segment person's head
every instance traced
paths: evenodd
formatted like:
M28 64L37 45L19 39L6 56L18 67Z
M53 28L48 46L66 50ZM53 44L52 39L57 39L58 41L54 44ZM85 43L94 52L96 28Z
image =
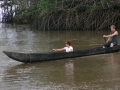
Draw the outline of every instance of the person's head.
M66 41L66 46L70 46L71 45L70 41Z
M112 32L114 32L116 28L115 25L111 25L110 28Z

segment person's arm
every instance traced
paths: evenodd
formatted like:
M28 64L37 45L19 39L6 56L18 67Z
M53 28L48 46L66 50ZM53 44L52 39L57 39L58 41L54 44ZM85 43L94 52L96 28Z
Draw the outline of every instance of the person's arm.
M103 37L111 38L112 37L119 34L118 33L116 30L113 34L107 35L103 35Z
M52 49L55 51L63 51L64 49L65 48L62 48L58 49Z
M109 38L105 41L108 42L112 39L109 37L107 37Z

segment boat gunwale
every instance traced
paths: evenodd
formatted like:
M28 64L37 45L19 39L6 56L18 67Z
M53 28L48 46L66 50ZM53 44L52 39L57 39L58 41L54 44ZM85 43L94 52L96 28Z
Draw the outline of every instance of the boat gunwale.
M118 52L120 49L120 45L117 46L104 48L100 47L92 48L87 49L75 50L74 51L69 53L65 52L55 52L41 53L27 53L19 52L21 53L15 52L3 51L7 56L17 61L24 62L25 64L25 61L28 63L29 62L35 62L48 61L61 59L72 58L76 57L80 57L94 55L102 54L109 53ZM20 58L18 57L15 57L15 58L9 55L8 54L8 53L17 55L18 53L18 56L20 56L20 54L25 56L22 56L25 57L27 57L26 60L24 60L20 59L21 58L22 58L21 56ZM38 55L37 58L39 58L40 58L39 61L32 61L32 58L36 58L35 56ZM59 58L53 57L51 56L56 55L57 57L57 54ZM50 60L48 58L47 60L47 55L49 58L50 56ZM92 53L89 51L94 51ZM31 54L32 56L33 57L30 56ZM46 57L44 57L45 55L46 55ZM41 57L40 56L41 54ZM60 55L62 56L59 56Z

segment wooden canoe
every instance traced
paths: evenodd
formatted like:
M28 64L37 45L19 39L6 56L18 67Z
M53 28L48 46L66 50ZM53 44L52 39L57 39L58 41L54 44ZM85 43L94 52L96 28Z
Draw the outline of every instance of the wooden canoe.
M99 47L87 49L81 50L77 50L69 53L63 52L56 52L42 53L19 53L13 52L3 51L7 56L17 61L26 63L37 62L45 61L56 60L68 58L80 57L85 56L95 55L102 54L117 52L120 50L120 45L116 46L115 46L111 48L112 47L105 48Z

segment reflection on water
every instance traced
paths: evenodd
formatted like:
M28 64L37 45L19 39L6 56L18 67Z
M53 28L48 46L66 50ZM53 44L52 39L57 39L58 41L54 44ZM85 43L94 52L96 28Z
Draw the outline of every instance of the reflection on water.
M119 77L119 71L118 73L119 69L119 63L118 59L119 59L117 55L118 55L120 54L116 54L110 53L112 54L109 54L106 60L107 60L108 67L107 71L109 76L110 75L112 78L116 78Z
M65 74L67 82L71 84L74 84L74 62L70 60L69 62L65 63Z
M113 75L113 76L118 72L118 68L119 64L118 59L116 54L111 53L110 55L109 53L108 61L108 65L110 66L108 66L110 69L110 73L112 71L111 75L112 73Z
M101 38L103 34L107 34L109 32L101 31L96 32L84 31L45 31L47 32L41 31L36 31L30 30L29 26L19 25L0 24L0 73L0 82L1 82L0 86L1 90L118 90L120 89L119 84L120 86L120 54L119 52L115 53L99 55L85 57L81 57L59 60L54 61L37 63L27 64L23 64L23 63L12 60L2 53L3 50L21 52L51 52L53 48L58 48L66 46L64 44L66 40L70 40L74 49L75 50L93 47L101 46L104 41L105 40Z

